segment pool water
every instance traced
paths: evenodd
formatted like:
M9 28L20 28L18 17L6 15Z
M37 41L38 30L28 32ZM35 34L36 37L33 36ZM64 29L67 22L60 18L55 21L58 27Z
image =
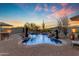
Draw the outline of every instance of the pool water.
M48 38L48 35L43 35L41 34L37 35L31 35L31 37L27 42L27 38L26 41L23 42L27 45L31 45L42 44L48 44L57 45L61 45L62 43L63 42L59 40L54 38Z

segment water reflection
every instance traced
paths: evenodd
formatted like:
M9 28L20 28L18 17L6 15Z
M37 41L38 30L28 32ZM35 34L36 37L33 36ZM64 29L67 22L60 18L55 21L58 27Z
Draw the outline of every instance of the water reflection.
M58 45L63 43L59 40L54 38L48 38L48 35L41 35L43 34L35 35L34 34L30 36L32 37L26 42L24 42L28 45L32 45L39 44L49 44Z

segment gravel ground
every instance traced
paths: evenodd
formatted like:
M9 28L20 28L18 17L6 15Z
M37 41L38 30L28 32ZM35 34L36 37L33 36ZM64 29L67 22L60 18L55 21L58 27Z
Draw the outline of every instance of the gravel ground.
M20 42L22 38L18 35L14 35L12 36L7 40L0 41L0 55L3 56L79 56L79 48L73 47L72 46L67 44L68 45L59 46L55 46L47 44L42 44L31 46L26 46L19 43ZM19 38L18 39L18 37L19 37Z

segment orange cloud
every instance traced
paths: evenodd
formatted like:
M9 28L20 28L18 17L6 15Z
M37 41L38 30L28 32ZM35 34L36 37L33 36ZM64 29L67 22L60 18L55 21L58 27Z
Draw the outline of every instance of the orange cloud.
M57 17L57 19L64 16L68 16L76 12L77 11L73 9L72 6L70 6L67 8L63 7L62 9L58 10L57 10L56 6L52 6L51 9L52 12L54 12L50 14L46 17L48 18L52 18L52 20L55 16L55 20ZM69 4L62 4L63 6L67 6Z
M61 16L59 17L63 16L67 16L75 12L76 11L74 11L70 8L62 8L62 9L54 13L56 16Z
M71 15L71 14L75 13L76 10L73 10L72 7L67 8L63 8L59 10L56 10L56 7L54 6L53 5L52 10L54 10L56 11L52 13L47 16L47 18L51 20L55 20L59 19L64 16L64 17L67 16Z

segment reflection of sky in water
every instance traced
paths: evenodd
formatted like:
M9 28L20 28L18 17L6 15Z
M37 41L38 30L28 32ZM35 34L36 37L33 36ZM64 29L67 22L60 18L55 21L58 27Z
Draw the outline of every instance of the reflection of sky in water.
M40 44L51 44L56 45L60 45L62 44L58 41L60 40L53 40L51 41L50 37L49 39L47 35L43 35L39 34L40 35L31 35L31 40L30 38L28 42L26 42L27 45L31 45Z

